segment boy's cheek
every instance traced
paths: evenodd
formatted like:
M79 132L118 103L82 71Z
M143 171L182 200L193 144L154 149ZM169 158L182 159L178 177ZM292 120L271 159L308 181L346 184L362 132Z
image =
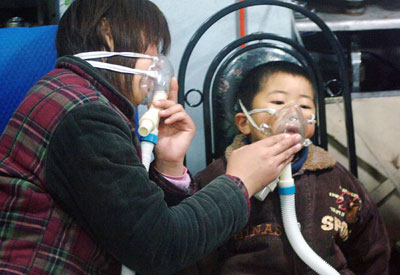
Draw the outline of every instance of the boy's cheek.
M305 138L310 138L314 135L315 129L315 123L311 124L306 124L305 134Z

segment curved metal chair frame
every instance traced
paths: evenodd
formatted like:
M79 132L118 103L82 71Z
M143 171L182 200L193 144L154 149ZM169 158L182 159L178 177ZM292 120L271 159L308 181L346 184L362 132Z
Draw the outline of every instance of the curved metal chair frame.
M211 148L211 150L206 150L206 159L208 164L223 153L221 146L216 146L211 137L219 130L221 125L213 125L213 121L219 122L220 121L212 110L219 110L218 101L215 94L211 92L216 90L221 75L224 71L225 67L229 65L235 59L245 52L248 52L254 49L265 47L278 49L294 57L297 62L308 70L313 78L313 84L317 91L323 91L323 86L322 77L318 68L309 53L301 46L290 39L267 33L257 33L248 35L237 40L231 43L222 50L220 52L211 63L205 77L203 91L212 91L209 93L205 93L205 101L203 102L204 114L204 121L210 121L212 125L205 125L205 133L206 149ZM323 148L327 148L327 141L325 117L325 104L319 104L319 99L324 97L319 96L317 92L316 96L317 108L317 121L320 121L314 138L314 142ZM255 44L250 44L238 49L239 46L252 41L260 41L262 40L272 40L282 42L289 45L298 51L295 51L279 45L262 42ZM223 148L230 144L224 144L224 142L220 142ZM234 51L224 62L224 58L233 51ZM230 102L232 106L229 109L233 110L233 106L234 102ZM213 119L210 119L211 112ZM228 98L232 99L234 95ZM222 65L218 66L222 61ZM314 76L318 77L315 80Z
M341 80L341 89L343 94L345 114L345 121L347 136L347 144L349 164L350 171L357 177L357 164L355 144L354 133L354 126L352 112L351 97L348 77L346 73L346 66L344 54L340 43L335 35L323 21L314 13L300 6L290 3L271 0L247 0L230 5L215 14L203 23L190 40L185 50L179 67L178 78L179 89L178 98L178 102L184 105L185 101L185 76L190 57L196 45L202 36L212 25L225 16L240 9L260 5L267 5L285 7L297 12L303 15L316 24L321 30L325 38L336 54L338 62L338 66L339 76ZM204 91L204 100L209 103L209 87ZM324 99L324 95L318 97L318 106L325 105ZM206 108L207 104L204 104L204 112L210 113ZM206 132L206 139L210 134L210 132ZM208 144L206 149L210 150L211 146Z

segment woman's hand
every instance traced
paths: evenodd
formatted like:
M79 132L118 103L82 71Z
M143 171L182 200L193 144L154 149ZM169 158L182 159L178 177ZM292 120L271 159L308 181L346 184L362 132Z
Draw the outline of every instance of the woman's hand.
M227 168L227 173L233 176L240 178L246 187L250 197L251 196L258 192L265 186L277 178L284 167L292 161L294 154L298 152L301 148L300 142L301 136L297 134L293 135L283 134L272 136L234 150L229 158Z
M183 161L186 153L190 145L195 133L195 126L193 121L184 109L182 105L177 104L177 99L178 85L175 76L171 81L170 93L167 100L160 100L152 103L154 106L162 109L159 113L160 119L158 139L155 149L155 164L157 169L161 172L170 176L182 176L184 169Z

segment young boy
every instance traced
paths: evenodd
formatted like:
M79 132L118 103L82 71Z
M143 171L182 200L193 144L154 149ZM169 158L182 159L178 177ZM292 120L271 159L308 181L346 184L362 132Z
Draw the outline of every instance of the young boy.
M388 274L388 264L390 253L389 243L385 227L377 209L362 184L324 150L306 142L313 136L315 128L315 115L314 92L311 81L306 71L296 64L283 61L276 61L257 66L248 72L242 81L238 93L242 112L236 113L235 122L241 133L226 150L225 156L215 161L197 175L196 181L201 189L214 179L225 172L227 162L232 151L245 145L275 134L280 113L283 109L301 113L298 118L304 121L304 129L293 127L288 131L302 132L305 140L303 149L298 153L292 164L292 171L296 189L295 197L297 217L303 236L311 248L341 274ZM307 274L314 273L295 253L286 236L282 221L279 195L273 184L269 184L271 191L264 200L251 199L251 213L247 225L213 254L197 265L201 274Z

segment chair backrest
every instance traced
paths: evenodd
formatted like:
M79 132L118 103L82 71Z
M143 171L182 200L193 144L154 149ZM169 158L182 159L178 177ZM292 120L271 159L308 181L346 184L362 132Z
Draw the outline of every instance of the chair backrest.
M54 68L57 56L55 42L57 27L55 24L50 26L30 27L0 28L0 105L0 133L2 133L11 116L28 91L41 77Z
M235 67L247 69L246 60L251 53L236 54L242 50L237 49L246 43L255 39L249 35L233 42L224 48L213 60L206 75L202 92L206 158L207 164L223 153L225 147L235 133L232 124L233 109L234 90L239 77ZM347 74L347 67L342 49L339 41L329 28L317 15L302 7L285 1L265 0L247 0L230 5L216 13L203 23L191 38L185 50L179 67L178 78L179 89L178 98L179 103L186 105L188 94L195 89L185 90L185 76L190 57L198 41L211 26L225 16L241 9L253 6L264 5L278 6L288 8L305 16L319 27L328 43L337 56L339 76L344 103L349 165L351 172L357 177L357 162L355 149L354 130L349 82ZM307 51L293 40L264 33L265 34L254 34L255 36L264 35L262 39L275 40L290 45L284 51L295 58L300 64L304 65L308 70L313 72L317 93L316 98L318 127L317 132L317 139L312 140L326 149L327 145L327 138L325 118L325 85L322 81L318 69ZM260 64L265 61L272 60L268 54L261 59ZM229 63L226 58L232 51L232 57ZM253 50L246 46L244 51ZM251 66L255 65L253 61L248 62ZM294 54L290 53L293 48ZM298 54L302 57L297 58ZM282 45L280 43L274 45Z
M287 42L291 40L270 34L257 33L257 34L249 35L231 43L229 47L219 53L210 66L206 76L206 80L204 86L204 91L210 90L210 96L206 96L211 100L205 100L204 105L205 109L210 111L211 116L205 115L205 127L210 128L211 136L211 152L207 156L207 160L215 159L223 155L226 147L230 144L234 137L238 132L234 123L234 116L238 109L236 100L237 88L243 76L251 69L261 64L273 61L282 60L292 62L304 67L308 71L311 76L316 92L315 98L318 99L319 95L323 93L322 78L317 66L304 48L292 41L289 43L292 45L283 45L282 42ZM327 148L327 143L325 113L325 104L317 104L317 114L318 120L316 133L313 138L314 143L324 148ZM259 42L262 37L270 39L280 40L272 42ZM249 42L256 39L257 43L251 44L242 44L243 41ZM216 63L220 63L220 59L224 59L219 66L215 66ZM210 84L211 76L215 76Z

